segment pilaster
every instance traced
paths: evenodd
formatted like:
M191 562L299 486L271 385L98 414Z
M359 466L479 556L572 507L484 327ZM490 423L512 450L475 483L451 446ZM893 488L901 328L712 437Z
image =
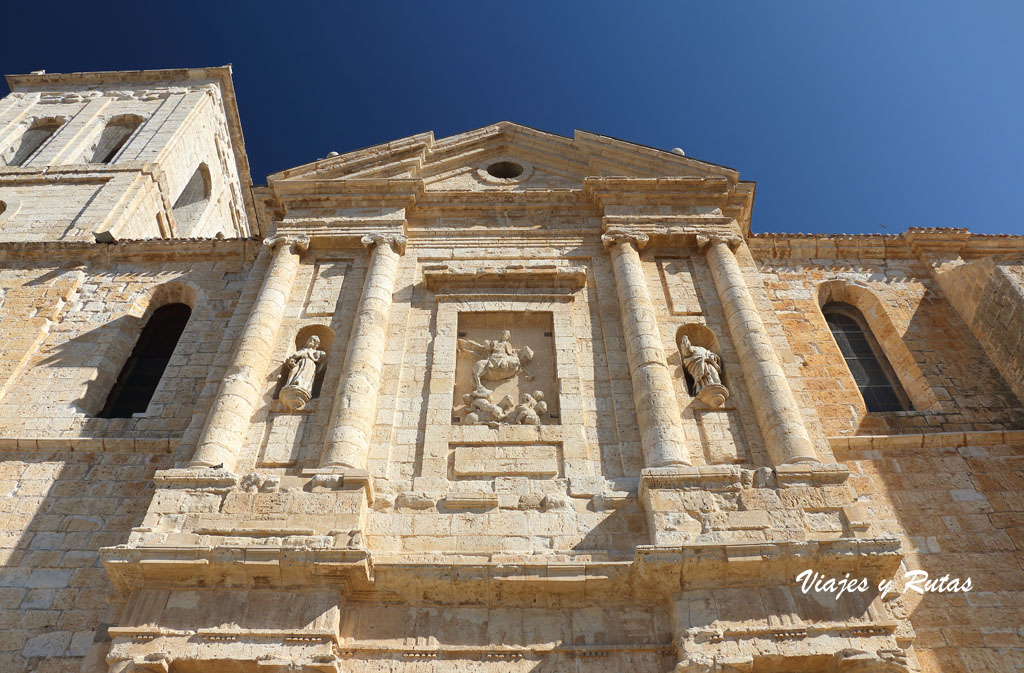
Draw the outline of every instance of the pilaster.
M755 412L770 458L775 465L820 461L815 451L784 372L778 362L769 336L748 288L734 252L742 243L740 236L720 235L697 235L698 248L705 254L724 312L730 335L739 355L741 368L749 387Z
M673 386L657 325L657 318L646 283L639 254L650 238L644 234L610 231L602 236L602 242L611 255L621 314L624 334L645 463L649 467L660 467L690 464Z
M193 468L207 468L220 467L229 471L234 469L269 366L269 360L302 253L308 248L309 238L304 235L281 235L266 239L264 253L273 255L270 265L251 313L240 337L234 358L225 375L208 417L196 451L189 465Z

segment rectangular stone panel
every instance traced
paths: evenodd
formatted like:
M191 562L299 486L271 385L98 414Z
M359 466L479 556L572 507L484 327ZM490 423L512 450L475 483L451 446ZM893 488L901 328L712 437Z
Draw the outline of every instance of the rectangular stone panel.
M334 313L348 267L348 262L333 260L323 260L316 264L313 281L306 307L306 315L311 316L328 316Z
M693 270L689 260L682 258L658 258L657 263L666 292L669 311L674 315L698 315L702 313L698 291L693 279Z
M457 325L458 338L467 339L481 346L481 353L487 351L487 342L498 342L505 331L509 331L511 348L521 353L523 349L529 348L534 355L523 368L504 379L492 373L485 374L481 383L492 392L487 398L490 403L509 409L523 402L523 394L541 392L547 409L539 418L542 425L559 423L559 387L556 369L554 329L552 313L544 311L484 311L480 312L460 312ZM461 424L472 410L468 403L468 394L474 390L472 375L474 362L484 359L484 355L461 351L457 353L453 416Z
M732 410L695 411L695 418L698 424L707 459L710 464L741 463L748 459L746 447L746 442L741 420L737 412Z
M485 446L475 445L454 447L454 474L456 478L503 476L556 477L559 471L558 446L553 444L539 444L535 445L497 445Z

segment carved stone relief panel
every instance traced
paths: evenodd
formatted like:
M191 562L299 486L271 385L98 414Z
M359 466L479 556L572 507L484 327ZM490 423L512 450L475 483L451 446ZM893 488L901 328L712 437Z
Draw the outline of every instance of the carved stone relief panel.
M428 408L426 429L414 484L417 490L446 492L453 481L469 480L476 488L493 488L488 482L498 477L546 479L592 475L592 463L586 435L580 431L586 421L581 393L579 348L572 317L573 296L569 293L520 295L516 294L450 292L437 295L436 331L430 357ZM492 351L497 351L494 370L488 372ZM529 349L533 357L519 358L519 352ZM518 363L502 361L516 353Z
M559 388L556 373L552 314L548 312L476 312L459 314L455 387L452 412L453 422L477 425L539 425L557 423L559 412Z

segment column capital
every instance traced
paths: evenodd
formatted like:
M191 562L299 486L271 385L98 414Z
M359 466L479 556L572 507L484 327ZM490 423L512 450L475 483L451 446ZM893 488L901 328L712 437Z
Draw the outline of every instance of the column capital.
M308 250L310 240L309 236L302 234L278 234L264 239L263 244L274 250L278 245L285 244L291 247L294 254L301 254Z
M702 252L706 252L712 245L719 243L725 243L731 251L735 252L739 247L743 240L740 236L733 234L697 234L696 239L698 249Z
M602 244L606 250L621 243L626 243L633 244L638 252L642 250L650 240L648 235L641 233L622 230L608 230L601 238Z
M404 255L408 239L405 235L401 234L387 233L373 233L362 236L361 242L364 247L370 249L382 244L388 244L398 255Z

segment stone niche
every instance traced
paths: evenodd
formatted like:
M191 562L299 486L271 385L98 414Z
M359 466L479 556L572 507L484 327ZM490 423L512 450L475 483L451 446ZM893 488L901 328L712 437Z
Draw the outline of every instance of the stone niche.
M503 332L509 332L509 345L521 355L528 349L533 355L518 371L502 379L503 372L484 372L481 382L492 393L486 398L495 405L514 406L521 404L525 393L535 398L534 392L541 391L546 411L537 414L541 425L559 424L559 383L556 373L553 318L551 312L504 311L500 312L459 312L456 332L460 341L467 340L486 347L487 343L500 341ZM452 423L465 424L473 410L470 401L476 387L473 378L474 364L484 357L461 348L457 353L452 415ZM515 424L510 417L504 424Z

